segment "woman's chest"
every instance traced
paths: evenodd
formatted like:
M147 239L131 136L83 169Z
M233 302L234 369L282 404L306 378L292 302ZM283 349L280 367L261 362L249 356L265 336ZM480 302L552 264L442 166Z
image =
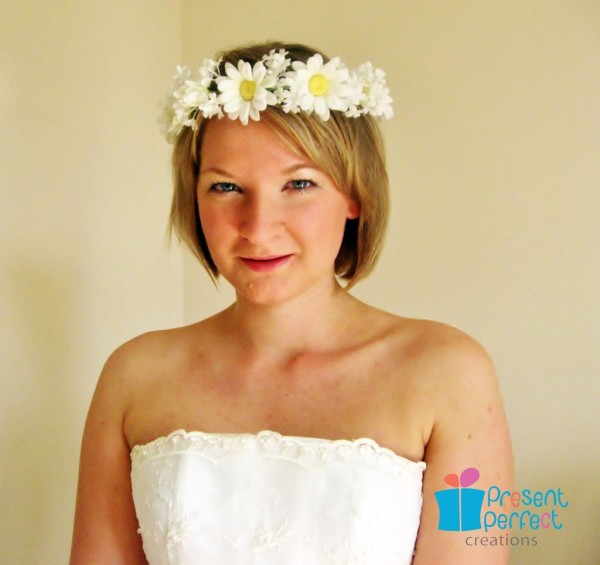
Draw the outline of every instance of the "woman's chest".
M399 454L414 460L422 459L424 430L429 419L425 395L420 394L413 374L407 369L395 366L389 359L356 355L352 358L301 357L283 367L261 367L250 364L220 364L208 363L203 367L182 367L166 377L150 379L147 387L138 393L135 403L128 412L125 428L131 445L147 442L178 429L223 433L257 432L261 430L273 430L286 435L342 439L369 437Z

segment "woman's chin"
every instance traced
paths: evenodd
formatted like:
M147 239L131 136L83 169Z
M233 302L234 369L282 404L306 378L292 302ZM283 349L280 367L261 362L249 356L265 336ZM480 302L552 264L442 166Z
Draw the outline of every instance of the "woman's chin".
M294 280L290 277L258 277L243 281L230 281L235 289L238 302L246 302L260 306L274 306L292 302L304 296L318 294L320 289L326 292L329 287L336 286L335 278L331 276L320 280Z
M281 282L258 280L246 282L244 285L235 285L237 298L238 302L245 301L257 305L271 306L286 303L302 292L294 292L289 285L281 284Z

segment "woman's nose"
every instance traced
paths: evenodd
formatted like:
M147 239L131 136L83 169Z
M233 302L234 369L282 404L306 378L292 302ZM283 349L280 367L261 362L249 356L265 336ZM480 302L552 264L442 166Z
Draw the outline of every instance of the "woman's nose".
M247 195L242 207L240 222L240 235L252 243L261 243L269 239L276 234L281 225L281 211L279 206L270 195L258 194Z

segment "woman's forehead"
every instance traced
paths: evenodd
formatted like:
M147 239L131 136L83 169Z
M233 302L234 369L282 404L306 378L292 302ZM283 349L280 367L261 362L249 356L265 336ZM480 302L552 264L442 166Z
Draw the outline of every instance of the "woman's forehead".
M206 124L201 145L201 155L202 170L215 167L220 168L228 166L239 166L244 163L263 166L271 165L286 169L301 166L318 168L316 164L308 157L294 150L274 129L271 125L263 121L252 121L243 126L238 120L223 119L212 119Z

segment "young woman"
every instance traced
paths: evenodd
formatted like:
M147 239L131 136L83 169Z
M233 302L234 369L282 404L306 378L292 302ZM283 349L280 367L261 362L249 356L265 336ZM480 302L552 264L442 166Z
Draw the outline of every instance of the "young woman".
M109 359L98 382L84 433L71 563L230 564L374 564L505 563L507 547L468 546L462 533L440 530L435 491L444 489L444 476L471 466L481 472L481 489L493 484L511 487L511 456L507 430L492 364L480 344L454 328L434 322L404 318L367 306L348 293L348 288L370 272L378 256L387 219L387 177L377 119L391 117L391 102L382 72L368 63L350 73L337 58L327 61L306 46L269 43L226 52L219 61L206 61L196 81L182 68L175 86L169 133L174 142L174 196L170 224L215 279L222 275L236 289L236 301L226 310L190 326L142 335L119 348Z

